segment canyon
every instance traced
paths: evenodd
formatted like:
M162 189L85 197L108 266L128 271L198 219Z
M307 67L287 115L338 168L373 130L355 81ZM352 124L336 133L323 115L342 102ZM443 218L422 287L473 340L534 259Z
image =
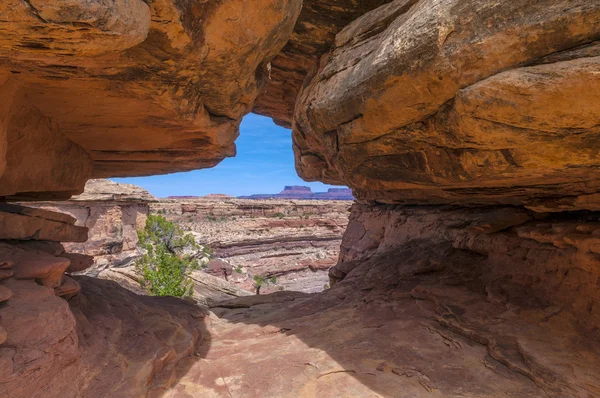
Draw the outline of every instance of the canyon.
M159 214L191 234L197 242L210 248L214 257L207 263L206 273L231 283L233 287L216 281L200 272L193 272L199 294L195 297L205 303L231 298L254 290L253 275L277 278L276 285L265 286L263 292L289 290L311 293L322 291L329 283L328 269L336 264L343 233L347 224L351 203L342 201L310 200L248 200L216 195L199 198L163 199L154 197L143 189L134 185L116 183L109 180L98 179L87 181L84 192L67 201L47 202L28 202L29 206L70 215L77 220L74 225L88 228L88 239L82 243L70 242L63 245L68 252L94 257L94 263L81 274L117 281L138 293L145 292L137 281L141 278L135 273L134 262L143 254L138 242L137 230L143 230L148 214ZM207 293L199 288L206 284L220 292Z
M600 397L600 390L600 126L600 3L594 0L494 1L489 0L247 1L198 2L121 0L112 2L6 0L0 4L0 320L0 397L99 397L319 397ZM110 193L83 189L89 179L170 173L214 166L234 153L241 118L249 112L262 114L291 129L296 169L303 180L348 186L357 201L331 206L325 202L209 198L143 199L144 193ZM180 223L210 243L223 262L247 261L256 273L280 272L286 288L259 295L247 294L242 274L223 281L221 262L202 274L216 283L204 285L196 300L135 294L125 275L100 278L128 262L135 247L135 231L152 210ZM312 266L321 274L328 273L330 289L304 283L300 275ZM315 250L294 255L296 245L309 246Z

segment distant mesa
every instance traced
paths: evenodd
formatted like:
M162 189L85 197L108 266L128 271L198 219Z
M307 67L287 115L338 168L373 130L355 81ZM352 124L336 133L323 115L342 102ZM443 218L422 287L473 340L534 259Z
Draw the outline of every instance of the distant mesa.
M190 195L178 196L168 196L167 199L197 199L201 198L208 199L231 199L235 197L229 195L223 194L207 194L209 195L201 196L194 196Z
M285 186L284 190L276 194L255 194L247 196L239 196L240 199L293 199L316 200L354 200L354 197L350 188L331 188L326 192L312 192L311 188L306 186Z

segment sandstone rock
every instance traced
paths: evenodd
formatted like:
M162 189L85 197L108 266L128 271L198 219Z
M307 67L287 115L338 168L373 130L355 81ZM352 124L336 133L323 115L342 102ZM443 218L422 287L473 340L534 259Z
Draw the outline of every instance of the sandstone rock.
M124 201L145 202L155 201L155 199L148 191L136 185L130 184L117 183L106 179L92 179L86 182L83 193L70 198L71 201L94 202Z
M544 221L533 220L507 230L482 233L474 227L491 214L511 214L515 209L500 208L493 212L485 208L465 208L382 206L354 205L348 231L343 240L338 264L330 270L332 285L353 277L360 267L365 272L365 262L381 269L382 284L403 283L393 269L393 262L401 258L419 268L417 274L452 272L458 275L441 280L442 284L463 284L487 291L491 298L497 296L505 298L501 301L523 306L555 307L573 316L576 323L597 339L600 322L600 308L595 303L599 299L597 285L600 256L595 253L598 224L596 214L549 215ZM360 285L362 289L374 288L376 282L369 282L371 276L367 275ZM364 231L382 231L365 241ZM383 268L380 262L386 264L391 268ZM349 232L357 229L356 235ZM469 282L470 277L478 281ZM411 253L409 259L404 253Z
M596 91L598 65L597 30L592 27L600 19L600 10L594 2L581 0L576 3L549 1L534 4L456 1L443 2L398 0L377 9L354 21L337 35L334 50L322 60L319 68L299 97L295 114L294 141L297 167L303 178L350 185L359 199L391 203L526 204L540 198L594 194L600 189L600 181L588 171L597 166L598 157L593 150L600 110ZM591 50L572 49L589 43Z
M210 319L214 335L210 352L200 361L190 361L178 371L178 383L170 390L163 391L166 398L187 394L199 396L249 396L265 394L278 397L313 396L398 396L398 392L411 397L440 396L492 397L505 394L524 396L586 397L597 394L600 386L592 374L598 362L595 345L580 333L568 314L551 307L515 307L495 302L483 292L464 285L450 286L440 282L447 278L457 281L451 267L430 273L414 261L426 257L432 261L441 253L435 249L423 254L423 248L433 249L430 242L424 241L422 246L405 247L394 255L364 261L351 277L323 293L285 302L279 301L280 294L256 296L242 299L260 299L260 303L248 304L248 308L211 308L220 319ZM472 266L481 258L441 257L453 263L468 260ZM565 364L578 370L564 373Z
M179 299L136 296L112 282L79 277L75 282L82 285L84 292L68 302L56 296L54 290L37 284L33 281L12 279L5 283L16 295L2 307L0 341L4 335L2 331L8 331L7 340L0 348L0 396L26 398L43 391L44 397L57 398L124 396L146 396L155 388L168 388L175 380L173 376L175 366L188 356L203 355L210 346L210 337L204 325L204 311Z
M134 185L115 183L110 180L88 180L84 193L64 202L27 202L31 206L35 206L42 211L50 210L68 214L70 218L77 219L77 225L84 226L89 228L87 241L75 244L69 243L65 244L68 251L73 253L97 256L96 262L105 260L116 263L141 255L137 248L138 241L137 230L144 227L148 212L148 203L155 200L147 191ZM82 262L78 268L84 267ZM89 264L89 259L84 262Z
M0 269L0 280L6 279L14 275L14 270L10 269Z
M77 253L65 253L60 255L60 257L63 257L69 260L69 266L67 269L68 272L80 272L86 270L94 264L94 257L86 255Z
M224 158L235 154L234 142L242 116L251 111L255 99L268 76L267 65L288 40L301 8L301 1L262 0L258 3L239 0L222 3L203 3L197 6L162 0L148 4L140 0L124 0L92 5L82 1L35 1L28 3L11 0L1 5L0 40L0 82L3 106L0 110L0 150L3 155L0 195L18 199L64 199L82 191L85 181L91 177L144 175L180 171L213 166Z
M45 240L61 242L84 242L87 238L88 229L83 227L76 226L69 222L58 221L43 217L16 213L3 207L0 211L0 239L24 239Z
M60 286L63 275L69 266L70 262L67 258L53 256L43 252L26 251L5 245L0 245L0 256L14 262L13 275L15 279L34 279L39 282L44 286L55 288Z
M12 291L6 287L1 285L0 286L0 302L6 301L6 300L10 299L13 295Z
M55 296L53 289L36 284L33 280L20 280L10 279L4 283L14 292L14 296L3 306L1 323L7 334L7 339L0 348L0 395L15 397L26 397L37 391L42 391L49 396L57 396L58 390L66 397L76 396L77 386L73 375L79 374L79 359L81 354L78 344L79 340L75 320L65 300Z
M77 281L63 274L62 280L60 286L54 289L56 295L65 299L69 299L77 295L81 291L81 287Z
M266 115L273 118L276 123L287 127L291 127L295 102L307 74L311 71L319 56L328 50L334 41L336 33L353 20L366 12L390 1L391 0L369 0L357 1L337 0L325 2L315 0L305 0L293 33L290 39L285 46L270 63L269 78L266 86L257 99L253 109L255 113Z
M12 246L20 248L24 250L38 251L46 253L55 256L59 256L65 252L64 248L62 244L58 242L44 241L11 241L10 243Z
M145 40L148 34L150 23L150 11L148 5L140 0L124 0L101 4L93 4L82 1L67 1L49 2L34 0L26 5L13 2L3 3L2 12L5 18L0 28L2 32L1 47L13 51L13 56L32 57L31 53L44 52L53 57L59 55L86 56L122 50L135 46Z
M484 213L479 220L476 221L469 226L469 231L484 233L494 233L519 225L524 224L532 219L531 215L527 212L520 209L510 208L502 208L500 209L496 209L489 213Z

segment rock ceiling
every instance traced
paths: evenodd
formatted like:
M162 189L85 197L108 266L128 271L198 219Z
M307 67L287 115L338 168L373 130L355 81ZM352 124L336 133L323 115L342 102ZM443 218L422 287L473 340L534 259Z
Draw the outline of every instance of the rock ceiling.
M297 169L304 179L349 185L359 199L387 203L524 204L534 209L594 209L599 188L600 86L598 71L600 63L600 4L594 1L483 2L474 0L318 1L202 2L121 0L109 6L88 3L6 0L0 8L0 61L0 195L12 199L62 198L81 191L88 178L158 174L216 166L224 157L233 156L241 118L251 111L272 117L279 125L292 126Z

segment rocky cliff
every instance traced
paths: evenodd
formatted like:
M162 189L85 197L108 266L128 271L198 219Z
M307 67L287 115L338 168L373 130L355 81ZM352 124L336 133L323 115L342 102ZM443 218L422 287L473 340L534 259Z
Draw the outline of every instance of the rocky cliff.
M251 111L255 99L269 76L269 63L289 39L302 6L301 0L251 2L240 0L221 2L194 2L125 0L107 3L45 1L29 3L16 0L8 0L0 5L0 85L3 105L0 111L0 195L18 198L67 197L82 191L86 180L92 177L147 175L215 166L222 158L235 155L235 142L242 116Z
M330 271L331 288L314 295L285 292L234 299L213 307L210 313L183 301L136 296L115 284L65 275L86 267L88 258L66 253L57 241L83 241L87 231L66 215L7 203L0 207L1 270L0 395L65 397L132 396L230 396L591 397L600 396L600 319L598 289L600 285L600 139L600 3L595 0L436 0L232 1L211 2L122 0L112 2L5 0L0 7L0 194L7 201L65 198L80 191L89 177L142 175L211 167L234 152L240 117L253 110L292 128L296 167L303 179L349 186L357 197L336 266Z
M138 242L137 231L144 228L148 214L160 214L193 235L198 243L209 246L214 256L206 272L220 279L224 279L244 290L237 290L196 271L194 278L199 286L209 284L213 290L223 290L232 296L216 296L223 300L253 289L253 276L277 277L276 285L264 287L263 291L292 290L307 292L320 292L329 282L326 271L337 262L342 236L348 221L350 203L342 201L280 200L246 200L217 195L198 198L157 199L138 186L118 183L103 179L87 181L84 192L67 201L49 202L28 202L29 206L68 214L76 219L75 225L88 227L88 239L84 242L69 242L62 244L67 251L94 257L94 264L83 272L87 275L114 280L139 293L145 293L137 282L139 278L133 267L133 262L142 255ZM205 301L207 294L198 293L195 298Z
M76 225L86 227L88 231L87 241L83 242L63 244L71 252L94 256L96 265L94 269L98 271L109 266L117 266L139 255L137 230L144 227L151 203L157 200L145 190L135 185L115 183L109 180L101 179L87 181L83 194L72 197L69 201L49 202L28 202L28 206L34 206L44 209L68 214L76 220Z
M263 200L204 198L200 199L161 200L150 204L150 212L161 214L192 233L198 242L207 244L213 251L215 259L220 262L211 263L208 272L223 279L223 266L227 271L229 281L247 290L253 290L253 276L277 277L276 285L266 287L263 292L286 290L309 292L320 292L328 283L327 270L337 262L342 237L348 221L350 201L310 200Z

